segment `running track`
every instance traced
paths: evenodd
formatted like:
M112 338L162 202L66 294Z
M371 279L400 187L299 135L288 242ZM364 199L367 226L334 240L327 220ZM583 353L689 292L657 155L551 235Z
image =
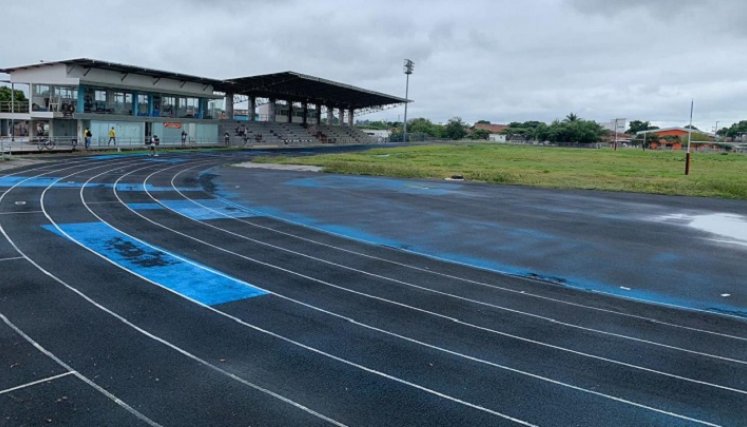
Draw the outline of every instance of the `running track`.
M251 153L202 153L160 157L71 158L5 172L0 197L0 425L423 425L591 425L747 425L747 328L739 317L639 302L470 267L379 245L373 245L261 214L222 197L202 180L205 171L220 175L222 166L247 160ZM262 171L246 172L247 185Z

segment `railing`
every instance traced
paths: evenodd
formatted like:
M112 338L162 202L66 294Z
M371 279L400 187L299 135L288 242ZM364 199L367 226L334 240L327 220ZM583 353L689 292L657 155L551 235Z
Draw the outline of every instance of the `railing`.
M26 100L27 101L0 101L0 113L28 113L29 109L30 101Z

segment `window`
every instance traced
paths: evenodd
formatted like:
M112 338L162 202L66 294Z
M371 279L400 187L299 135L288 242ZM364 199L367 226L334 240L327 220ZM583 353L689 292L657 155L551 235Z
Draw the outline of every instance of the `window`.
M175 97L171 96L161 96L161 107L160 116L165 117L174 117L176 105L176 101Z
M138 115L141 116L145 116L149 115L149 108L148 95L140 94L138 94L137 97L138 111Z
M107 102L108 100L107 91L103 90L94 90L94 104L92 112L101 114L103 113L107 113L111 112Z
M189 97L187 98L179 98L179 117L198 117L199 109L199 98Z
M130 115L132 112L132 94L124 92L113 92L113 113L123 115Z

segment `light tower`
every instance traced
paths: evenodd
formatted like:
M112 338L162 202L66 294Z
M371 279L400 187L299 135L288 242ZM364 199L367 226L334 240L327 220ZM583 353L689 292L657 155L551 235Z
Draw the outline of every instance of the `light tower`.
M413 72L414 66L414 62L409 59L404 59L404 72L406 75L406 85L405 108L404 114L403 133L403 142L407 143L407 114L409 90L409 77Z

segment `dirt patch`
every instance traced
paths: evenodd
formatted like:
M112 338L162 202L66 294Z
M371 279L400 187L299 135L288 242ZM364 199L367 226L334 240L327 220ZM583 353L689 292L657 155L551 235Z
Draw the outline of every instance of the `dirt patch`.
M251 168L261 169L280 170L292 171L315 172L321 172L322 168L317 166L301 165L272 164L268 163L264 163L242 162L244 163L233 164L232 166L236 167Z
M0 158L0 171L27 166L44 163L47 161L43 160L33 159L19 157L15 156L9 156L4 160Z

